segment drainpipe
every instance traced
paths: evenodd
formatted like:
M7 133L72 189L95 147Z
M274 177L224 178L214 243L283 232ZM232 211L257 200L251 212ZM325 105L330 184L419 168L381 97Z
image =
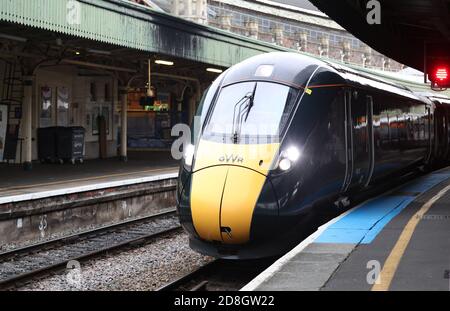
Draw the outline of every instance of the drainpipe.
M121 103L121 139L120 156L120 160L124 162L127 162L128 157L127 156L127 114L128 104L127 106L128 100L128 88L126 87L121 87L119 90L120 99Z
M34 82L34 76L24 76L24 88L23 109L22 114L23 130L22 134L23 138L23 146L24 160L23 164L25 170L32 170L32 102L32 98Z

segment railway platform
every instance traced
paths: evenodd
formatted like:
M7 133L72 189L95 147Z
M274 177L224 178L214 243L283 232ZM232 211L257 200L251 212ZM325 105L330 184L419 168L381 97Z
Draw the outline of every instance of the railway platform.
M262 291L271 290L293 291L304 290L313 291L346 290L373 291L424 290L450 291L450 167L421 177L361 204L323 225L313 234L259 275L242 289Z
M67 164L36 164L32 171L25 171L19 166L1 164L1 175L9 178L0 178L0 249L12 244L31 243L58 235L73 234L77 232L123 221L156 213L175 206L175 190L178 167L169 152L157 151L153 152L130 152L129 161L125 163L114 159L90 160L82 164L71 165Z
M86 161L82 164L68 165L70 164L35 164L33 171L24 171L20 166L16 165L0 164L2 175L9 178L0 178L0 204L8 203L8 201L12 201L29 196L34 198L39 193L43 191L56 191L70 188L73 186L93 186L106 182L119 181L132 178L137 178L151 175L154 176L173 171L177 169L177 163L172 159L170 152L158 151L153 152L131 152L129 156L130 160L126 162L121 162L114 158L90 160Z

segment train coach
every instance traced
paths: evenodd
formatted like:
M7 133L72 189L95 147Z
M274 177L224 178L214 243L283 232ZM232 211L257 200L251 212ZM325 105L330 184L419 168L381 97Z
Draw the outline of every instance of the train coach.
M192 142L184 148L177 189L177 207L181 224L188 233L191 248L203 254L232 259L258 258L280 254L297 244L311 226L314 213L323 209L333 209L350 204L353 194L362 192L388 179L419 169L427 169L438 163L444 163L449 159L450 119L449 101L445 98L416 94L407 88L355 70L295 53L269 53L253 57L232 67L219 76L205 93L197 111L198 132L194 133Z

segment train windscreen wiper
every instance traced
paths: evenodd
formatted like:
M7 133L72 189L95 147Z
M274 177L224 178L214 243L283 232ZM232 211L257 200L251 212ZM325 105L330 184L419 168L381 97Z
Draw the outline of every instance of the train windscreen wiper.
M254 99L256 91L257 84L256 82L253 91L248 93L237 102L234 107L233 122L233 142L237 144L239 137L242 123L247 120L249 113L251 109L254 105ZM237 118L236 117L236 111L238 111ZM245 119L244 117L245 114Z
M257 83L256 82L250 98L249 101L249 105L247 106L247 110L246 114L245 119L244 121L246 122L251 109L253 108L254 104L254 99L256 91L257 85Z

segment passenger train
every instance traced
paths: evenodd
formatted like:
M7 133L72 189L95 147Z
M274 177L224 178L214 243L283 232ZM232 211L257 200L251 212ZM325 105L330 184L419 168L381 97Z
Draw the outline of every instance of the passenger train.
M279 254L293 247L311 224L311 214L320 209L331 209L347 204L354 193L359 193L388 179L419 168L426 169L450 159L450 100L445 97L416 93L405 87L353 69L300 54L277 52L255 56L232 67L219 76L204 94L196 115L198 131L194 132L192 142L184 148L177 189L177 208L181 224L188 233L191 248L201 253L217 257L232 259L260 258Z

